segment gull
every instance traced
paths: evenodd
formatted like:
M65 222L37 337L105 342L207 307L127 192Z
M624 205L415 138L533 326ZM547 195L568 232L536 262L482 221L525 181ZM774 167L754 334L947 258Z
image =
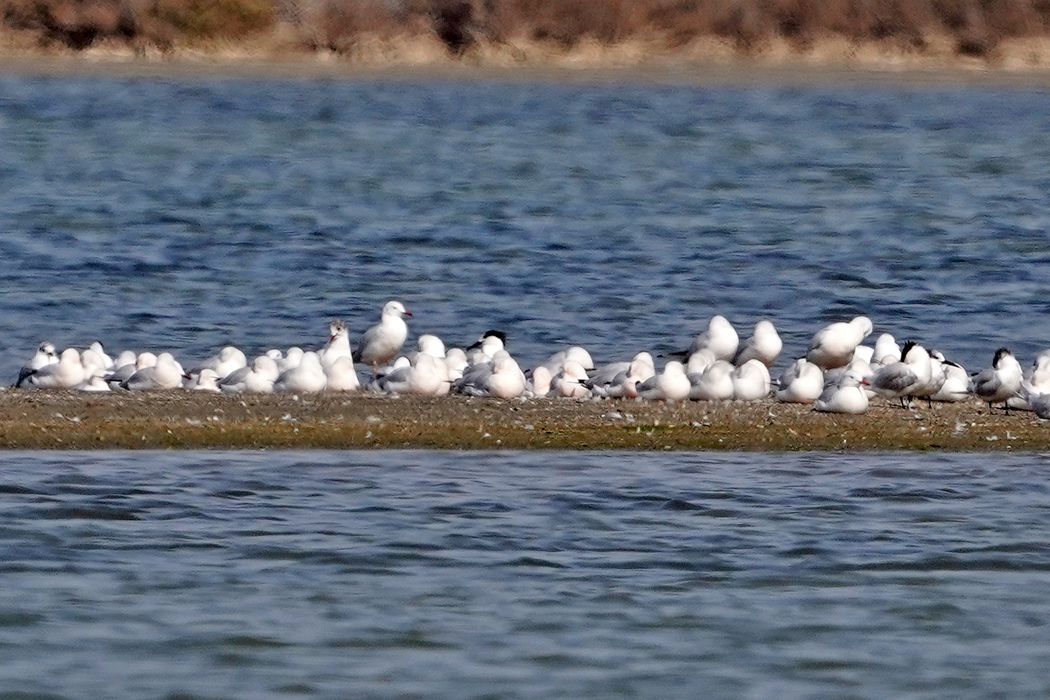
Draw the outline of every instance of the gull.
M190 388L195 391L205 391L213 393L222 393L218 383L219 377L215 370L208 368L204 368L197 376L194 384Z
M763 363L767 368L772 367L778 358L783 346L782 340L771 321L763 319L756 323L752 336L738 348L732 362L739 367L752 359L756 359Z
M360 389L360 381L355 368L353 360L350 356L340 356L324 368L326 379L326 391L352 392Z
M354 361L375 367L394 358L400 351L407 337L408 329L403 317L411 315L399 300L390 300L383 306L379 323L365 331L353 356Z
M944 376L944 381L939 390L929 397L931 401L948 402L955 402L962 401L969 397L969 376L962 366L954 362L948 361L939 350L930 350L931 358L936 358L940 363Z
M224 393L273 393L274 385L280 373L277 361L269 355L262 355L253 359L252 364L234 371L219 380L218 387Z
M461 348L449 348L446 353L444 359L448 372L449 380L453 383L463 377L464 369L469 366L466 353Z
M58 362L45 365L29 373L17 383L15 387L22 387L40 389L57 388L68 389L76 386L85 380L85 372L81 362L79 352L74 348L67 348L61 354Z
M222 347L219 353L207 359L190 369L189 375L198 375L202 369L209 368L214 370L220 379L225 377L236 370L247 366L247 359L244 353L233 345Z
M386 394L411 394L433 396L447 394L449 389L447 377L447 369L441 360L428 354L419 353L410 364L396 367L384 374L377 374L368 384L369 390L375 393Z
M283 358L277 359L278 368L281 373L298 367L301 362L304 352L303 348L296 346L291 346L285 352Z
M687 374L695 374L703 372L704 370L718 359L711 350L705 348L693 353L689 355L686 365L686 370Z
M862 385L863 376L858 372L852 370L845 373L837 383L826 387L823 393L814 403L814 410L821 412L852 414L861 414L867 411L869 404L868 396Z
M73 387L73 390L85 392L108 392L112 390L109 384L102 375L94 375Z
M28 376L34 373L38 370L50 364L54 364L59 362L59 358L54 345L50 342L44 341L38 347L37 351L25 366L20 369L19 376L15 383L14 387L19 387Z
M542 363L554 375L561 371L564 365L568 361L573 361L577 363L586 371L594 370L595 368L592 358L588 351L584 348L580 346L572 346L566 350L560 351L553 354Z
M591 390L584 384L588 379L586 368L578 361L571 359L566 359L561 365L561 370L551 378L549 395L557 397L570 398L588 398L591 394ZM547 364L540 367L549 370Z
M488 362L492 360L497 352L506 348L507 336L504 332L496 330L488 330L479 337L478 341L467 348L466 357L468 365L474 365L480 362Z
M1023 378L1023 373L1019 363L1007 348L1001 347L996 352L993 358L992 367L987 368L972 378L969 387L971 393L988 403L990 408L994 403L1002 402L1005 406L1008 399L1014 396L1020 391ZM1007 414L1010 407L1006 406Z
M518 397L524 393L526 386L526 379L518 364L504 349L497 352L490 363L480 363L471 367L456 384L456 390L469 396L488 397L507 399Z
M895 339L890 333L883 333L877 338L873 353L873 361L884 366L902 360L902 351Z
M709 320L707 329L695 338L687 351L667 354L668 357L673 357L684 359L701 350L707 349L713 353L716 359L730 361L735 357L739 344L739 336L730 322L723 315L715 315Z
M859 316L847 323L843 322L832 323L819 331L812 338L805 358L825 370L847 365L853 357L854 350L872 332L872 323L867 317Z
M312 351L303 352L300 363L295 367L284 371L274 383L274 392L280 392L287 391L291 392L314 393L325 390L327 379L317 353Z
M182 369L170 353L164 352L157 356L155 364L139 369L120 384L121 388L134 391L151 390L167 390L181 387L184 373Z
M342 357L352 358L348 329L344 321L336 319L329 323L329 339L319 352L322 364L326 370Z
M778 382L779 386L775 393L776 397L779 401L790 403L812 403L822 395L824 388L824 375L822 369L804 358L799 358L783 372Z
M880 395L888 399L898 398L902 408L906 408L905 399L934 392L924 393L931 380L933 370L930 355L924 348L913 341L907 341L902 350L902 360L878 368L869 378L862 380L862 384L866 385Z
M590 378L583 383L591 390L592 395L597 397L620 398L627 396L632 397L636 395L635 388L638 383L646 380L655 375L654 359L650 353L644 351L636 354L631 361L611 363L598 368L592 374Z
M764 362L757 358L753 358L734 369L730 376L733 384L733 398L737 400L750 401L762 399L768 396L770 392L771 382L767 366Z
M103 369L112 371L111 370L115 368L114 360L106 353L101 342L96 340L89 346L88 350L94 352L102 360Z
M663 372L659 373L636 385L636 391L639 398L650 400L667 400L676 401L685 399L689 397L691 386L690 380L686 374L684 365L675 359L665 365Z
M689 398L697 400L728 400L733 398L734 388L731 374L735 368L730 362L723 360L717 360L705 369L702 373L689 375L691 386Z
M553 376L549 369L545 365L540 365L532 370L531 376L528 380L526 390L526 394L531 398L542 398L547 396L551 389L551 383Z

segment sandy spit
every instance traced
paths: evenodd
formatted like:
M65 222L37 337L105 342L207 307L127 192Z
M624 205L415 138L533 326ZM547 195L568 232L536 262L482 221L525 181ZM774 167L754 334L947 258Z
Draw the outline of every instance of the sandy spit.
M205 448L355 448L731 450L940 450L959 451L1050 450L1050 424L1026 412L991 410L977 400L904 409L880 400L862 417L818 414L809 407L773 402L661 402L548 400L512 401L458 397L383 397L353 394L226 396L183 392L84 394L56 391L0 390L0 449Z

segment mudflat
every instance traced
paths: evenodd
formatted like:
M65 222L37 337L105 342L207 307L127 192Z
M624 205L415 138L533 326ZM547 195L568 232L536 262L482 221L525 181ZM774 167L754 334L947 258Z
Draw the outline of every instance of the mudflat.
M1050 424L1026 412L1006 412L974 400L953 404L917 405L907 410L888 402L874 401L868 413L858 416L821 414L806 406L773 402L657 402L593 400L501 400L458 397L382 397L365 394L271 395L216 395L184 392L75 394L71 392L0 390L0 449L206 448L348 448L711 450L1044 450L1050 448Z

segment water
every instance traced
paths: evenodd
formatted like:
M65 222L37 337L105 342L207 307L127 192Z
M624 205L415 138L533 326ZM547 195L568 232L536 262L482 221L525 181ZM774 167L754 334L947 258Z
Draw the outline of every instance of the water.
M320 345L331 317L346 318L356 339L388 298L399 297L415 312L411 333L438 332L451 344L466 344L491 327L509 331L512 350L526 367L570 343L585 344L598 359L626 359L639 350L681 349L715 312L725 314L745 332L763 315L775 319L786 341L785 358L797 356L816 327L863 312L874 318L876 330L923 341L975 370L988 365L997 346L1007 343L1025 363L1049 341L1042 329L1050 297L1050 93L1035 90L958 87L723 87L509 83L107 79L2 77L0 81L0 259L0 376L12 377L42 339L82 347L98 337L111 349L168 349L190 364L232 341L252 353L271 346Z
M1 478L0 697L275 698L613 698L1032 698L1050 692L1050 460L1046 455L662 454L355 452L22 453L6 455Z

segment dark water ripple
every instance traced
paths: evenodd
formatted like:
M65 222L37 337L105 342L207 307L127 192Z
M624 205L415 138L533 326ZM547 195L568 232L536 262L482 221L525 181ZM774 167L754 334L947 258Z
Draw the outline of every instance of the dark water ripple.
M578 341L608 359L680 346L717 312L746 328L762 315L779 321L790 355L797 355L816 325L864 311L899 338L916 337L976 369L1004 342L1026 358L1048 343L1039 329L1049 307L1050 96L1046 92L984 88L813 88L373 82L28 78L0 78L0 217L1 222L0 375L11 377L41 338L82 346L99 336L112 348L171 349L191 362L230 341L249 349L321 342L328 318L345 317L359 334L388 297L401 296L415 312L413 327L463 344L491 326L509 329L517 356L530 365L557 346Z
M10 453L4 458L0 529L0 685L8 697L280 698L285 697L509 697L1023 698L1044 696L1050 688L1050 508L1047 497L1050 463L1045 455L625 454L532 453L322 452Z

